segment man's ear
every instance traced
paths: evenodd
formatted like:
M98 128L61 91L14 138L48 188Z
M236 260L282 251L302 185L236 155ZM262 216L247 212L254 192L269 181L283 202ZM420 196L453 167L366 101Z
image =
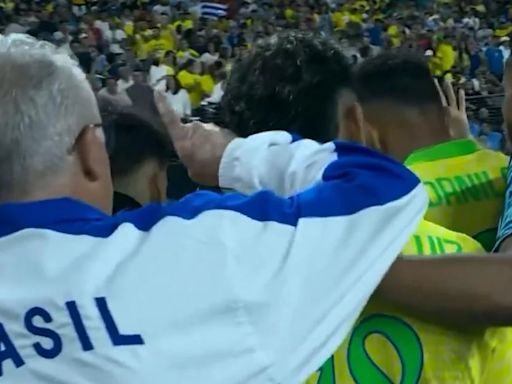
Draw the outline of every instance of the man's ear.
M77 138L74 145L74 149L79 167L84 177L90 182L96 182L103 179L105 176L105 161L108 165L108 159L104 142L104 136L102 130L95 126L86 126L80 133Z
M342 101L340 104L340 125L338 133L338 137L345 140L355 141L376 150L381 150L381 145L379 136L377 130L372 127L365 118L362 106L357 101L353 100L347 103Z
M82 200L110 214L112 210L112 197L113 189L108 156L105 146L105 138L102 129L95 126L91 125L83 128L76 140L72 149L72 154L74 161L74 171L75 181L73 184L73 195Z
M352 95L346 95L341 97L338 109L338 138L345 140L355 141L364 144L365 137L364 132L364 118L362 108Z

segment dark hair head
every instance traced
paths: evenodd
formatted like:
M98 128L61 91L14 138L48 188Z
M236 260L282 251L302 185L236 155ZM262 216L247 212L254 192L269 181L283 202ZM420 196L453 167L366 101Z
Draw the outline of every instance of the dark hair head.
M243 137L259 132L277 129L295 132L302 136L320 141L330 141L335 135L337 123L337 103L340 90L353 87L350 67L341 50L333 40L309 33L294 31L289 31L277 35L263 41L243 60L234 66L227 83L222 103L225 111L227 127Z
M131 112L119 112L109 118L105 124L105 132L107 140L107 146L109 153L112 176L113 178L125 176L132 172L143 163L148 160L155 160L163 165L167 164L172 158L172 148L169 140L163 133L155 128L147 121L136 114Z
M358 68L355 75L355 87L358 98L363 104L375 101L387 101L402 104L408 106L437 105L441 106L440 97L426 61L423 56L407 53L390 52L378 55L363 62Z

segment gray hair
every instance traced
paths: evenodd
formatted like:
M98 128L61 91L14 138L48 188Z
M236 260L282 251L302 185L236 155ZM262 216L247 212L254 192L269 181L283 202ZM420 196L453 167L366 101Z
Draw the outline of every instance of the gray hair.
M87 85L85 76L75 61L52 45L21 34L12 34L7 37L0 37L0 197L15 197L20 194L28 193L39 185L49 180L67 165L70 160L69 151L81 130L87 124L99 123L99 121L86 121L95 117L91 115L91 108L85 104L87 100Z

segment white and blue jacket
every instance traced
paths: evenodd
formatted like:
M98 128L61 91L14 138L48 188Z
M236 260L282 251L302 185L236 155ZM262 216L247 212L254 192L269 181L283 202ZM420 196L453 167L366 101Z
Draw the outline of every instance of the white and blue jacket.
M365 304L425 212L428 200L417 177L397 162L361 146L338 142L321 145L306 140L293 143L290 135L281 131L235 140L224 154L220 176L223 187L249 192L271 187L275 191L262 190L250 196L235 193L224 196L208 192L197 192L176 203L149 206L111 217L81 202L66 198L54 200L0 205L0 383L29 384L93 383L124 384L215 384L300 383L332 354L351 328ZM302 191L285 199L289 191Z

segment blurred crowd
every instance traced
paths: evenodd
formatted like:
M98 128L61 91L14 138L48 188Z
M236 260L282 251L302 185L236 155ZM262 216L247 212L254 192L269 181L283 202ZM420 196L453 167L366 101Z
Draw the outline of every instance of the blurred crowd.
M222 96L222 85L234 63L239 60L262 38L284 29L314 30L337 39L352 62L357 64L383 50L397 49L417 51L427 55L433 76L450 78L466 90L469 100L469 108L475 135L500 125L499 114L493 113L501 100L490 100L484 96L502 93L501 85L504 63L510 54L510 38L512 34L512 6L508 0L489 1L415 0L248 0L219 3L203 3L198 0L105 0L101 1L73 0L7 1L0 1L2 33L25 32L38 38L50 41L76 56L101 100L108 104L125 105L131 103L126 91L133 83L142 82L167 94L169 101L182 117L190 117L203 101L218 102Z

